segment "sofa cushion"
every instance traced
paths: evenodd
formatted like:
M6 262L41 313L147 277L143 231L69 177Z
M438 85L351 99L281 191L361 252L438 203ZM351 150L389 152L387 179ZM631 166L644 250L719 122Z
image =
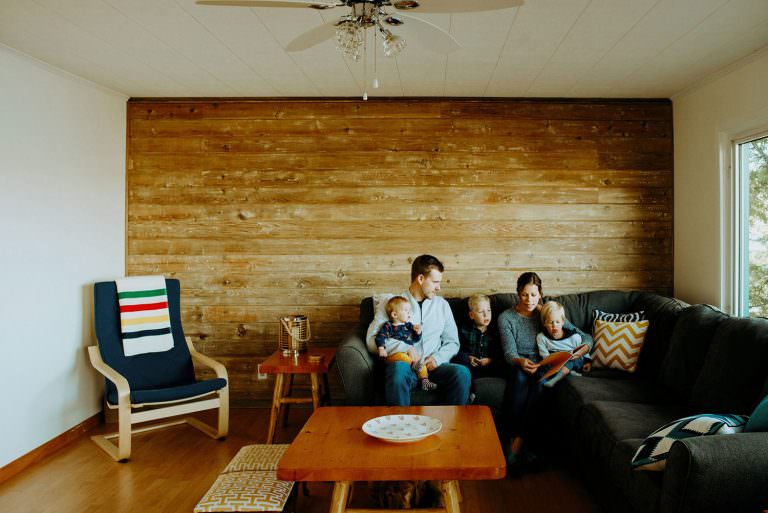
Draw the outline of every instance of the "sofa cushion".
M632 307L637 310L643 310L646 316L651 322L645 337L645 341L638 360L636 375L641 378L658 380L659 369L668 349L670 338L679 316L689 305L679 300L651 293L641 292Z
M359 329L360 329L362 338L365 339L368 327L373 320L374 316L374 304L373 297L370 296L363 299L360 304L359 311Z
M660 426L664 425L687 414L679 405L634 403L630 402L596 401L585 406L579 418L578 423L579 440L586 444L587 456L590 460L597 461L599 465L607 465L610 454L616 444L621 440L636 438L644 438Z
M669 348L660 368L660 381L669 391L676 401L688 402L696 380L700 373L716 330L722 321L728 318L726 314L708 305L694 305L680 313L679 317L671 336Z
M598 401L604 401L638 403L653 403L659 401L660 396L654 383L642 380L630 379L606 379L590 375L582 376L570 376L555 387L555 404L561 418L570 426L575 426L578 415L581 409L588 404Z
M721 322L716 330L701 371L695 383L691 396L690 405L696 412L741 414L749 414L763 396L768 366L768 320L756 318L737 318L729 317Z
M544 301L554 300L560 303L564 307L567 319L577 327L587 333L592 333L593 311L597 309L608 312L618 313L634 311L634 304L640 293L636 291L629 292L619 291L594 291L590 292L551 297L545 297Z
M660 506L663 474L654 472L637 472L632 469L631 462L633 455L644 439L627 439L618 442L611 453L608 465L611 484L621 492L624 503L617 506L616 511L627 511L628 506L634 512L650 513L658 511Z
M632 459L632 468L639 470L648 470L657 471L665 468L668 455L672 445L676 441L694 437L724 434L732 434L742 432L747 421L747 416L735 415L700 414L673 421L660 427L648 436L638 448Z

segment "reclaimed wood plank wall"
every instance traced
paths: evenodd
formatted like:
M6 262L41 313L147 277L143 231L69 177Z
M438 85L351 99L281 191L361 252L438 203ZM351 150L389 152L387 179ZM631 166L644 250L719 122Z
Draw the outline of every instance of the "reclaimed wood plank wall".
M261 404L270 400L272 381L256 381L255 366L275 349L279 316L299 312L308 313L317 345L335 345L358 318L358 301L373 293L405 289L413 255L433 253L446 263L444 295L464 296L474 292L513 291L518 273L531 268L540 272L547 294L600 289L645 289L667 294L672 292L672 113L669 101L499 101L415 100L342 100L186 101L131 100L128 109L127 214L127 274L160 273L181 279L184 329L202 351L225 362L231 375L233 404Z

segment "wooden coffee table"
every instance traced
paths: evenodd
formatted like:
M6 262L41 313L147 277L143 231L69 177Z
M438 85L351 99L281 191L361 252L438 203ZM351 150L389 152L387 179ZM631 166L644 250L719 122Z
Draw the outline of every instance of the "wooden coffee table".
M277 465L277 477L282 480L299 481L335 481L330 513L372 513L371 509L350 509L346 508L351 482L359 481L440 480L445 508L422 510L432 512L460 513L458 480L477 480L498 479L505 476L506 464L489 408L485 406L431 406L427 407L329 407L316 409ZM418 442L406 443L391 443L371 437L362 431L362 424L371 418L393 414L416 414L440 418L443 430ZM377 511L395 511L381 508Z

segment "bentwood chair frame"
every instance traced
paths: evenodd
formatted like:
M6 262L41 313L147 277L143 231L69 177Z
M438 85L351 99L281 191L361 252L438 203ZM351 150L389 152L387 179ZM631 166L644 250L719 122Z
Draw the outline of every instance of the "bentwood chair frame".
M200 392L200 386L210 382L211 387L224 380L224 386L217 389L186 395L183 391L184 385L173 390L183 390L172 400L132 402L132 394L138 390L132 389L129 379L103 360L102 348L108 343L114 344L119 334L113 333L116 324L119 329L119 318L115 282L96 283L95 290L96 331L100 346L88 346L88 353L92 366L106 378L107 398L110 398L110 382L116 388L116 398L104 401L108 408L118 410L118 432L92 436L92 440L116 461L125 461L130 458L132 435L186 423L215 439L227 437L229 425L229 399L228 374L224 365L196 350L189 337L184 337L181 330L179 300L179 280L166 280L170 315L175 346L183 343L184 348L176 348L176 352L183 357L188 356L194 363L212 369L218 379L187 383L189 389ZM166 422L135 428L137 424L204 411L218 408L218 421L215 427L205 423L194 417L175 418ZM112 319L111 315L103 310L113 308L117 319ZM113 347L108 353L119 360ZM114 297L114 306L104 305ZM186 371L191 371L194 380L194 371L189 367ZM117 444L111 443L112 439L117 439Z

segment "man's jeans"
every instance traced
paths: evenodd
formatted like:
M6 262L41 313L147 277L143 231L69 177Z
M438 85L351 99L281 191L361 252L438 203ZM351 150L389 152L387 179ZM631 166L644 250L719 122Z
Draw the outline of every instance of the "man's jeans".
M449 405L465 405L468 401L471 379L471 375L467 367L456 364L446 363L429 372L429 379L438 385L437 390L431 393L440 394L441 398L440 404ZM385 397L387 405L394 406L410 406L410 393L413 388L420 384L420 380L409 364L402 362L387 363L385 382Z

